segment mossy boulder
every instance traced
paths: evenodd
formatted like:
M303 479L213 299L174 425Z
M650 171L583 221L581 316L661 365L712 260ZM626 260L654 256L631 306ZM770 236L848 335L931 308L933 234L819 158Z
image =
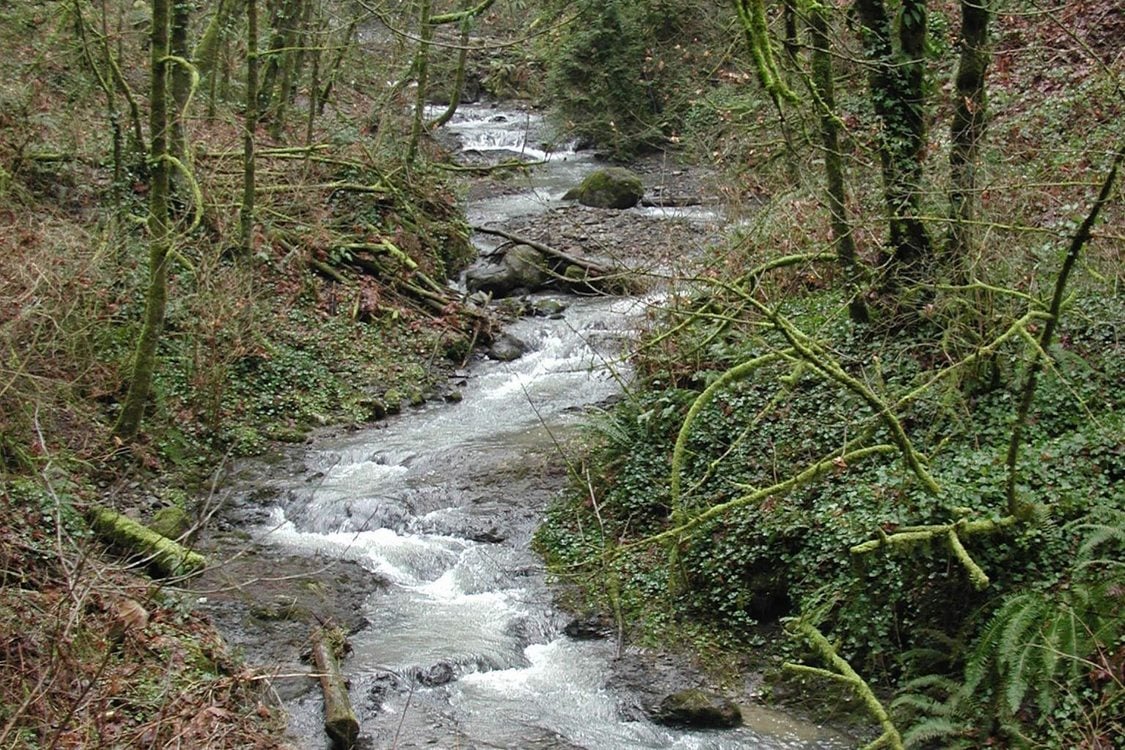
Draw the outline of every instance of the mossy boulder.
M740 709L734 702L722 696L695 688L690 688L666 695L651 718L658 723L670 726L697 728L732 728L740 725L742 720Z
M588 175L579 186L569 191L563 196L563 200L576 200L583 205L598 208L622 209L631 208L639 203L644 193L643 183L639 176L627 169L617 167L596 170Z
M518 244L509 248L504 254L500 262L489 262L475 266L466 273L466 286L472 292L482 291L499 298L518 293L524 293L541 288L550 278L547 261L539 251L527 245Z

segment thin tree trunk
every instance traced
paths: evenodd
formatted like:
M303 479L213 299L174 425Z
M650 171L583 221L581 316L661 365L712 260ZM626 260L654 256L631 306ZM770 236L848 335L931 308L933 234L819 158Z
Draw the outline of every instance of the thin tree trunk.
M276 141L281 139L292 91L298 78L304 56L301 51L306 39L308 22L307 13L312 4L298 0L293 7L293 11L300 14L300 19L292 22L285 37L285 51L281 56L279 80L271 95L269 109L270 134Z
M252 250L252 243L255 203L255 131L258 119L257 109L258 95L258 29L257 0L246 0L247 20L247 75L244 132L244 174L243 197L240 215L242 252L248 256Z
M75 27L84 57L106 98L107 118L111 127L111 141L114 165L113 185L115 194L118 192L123 171L122 158L122 142L119 115L117 108L115 84L104 74L110 70L110 66L103 54L105 72L99 68L86 33L87 23L83 15L81 0L74 0ZM102 1L102 15L101 22L103 37L107 28L105 0Z
M171 134L170 153L184 164L187 164L186 133L185 122L192 81L191 70L186 66L191 54L188 43L191 5L187 0L173 0L172 10L170 43L171 55L180 59L173 63L171 73L172 99L174 103L171 119Z
M264 68L261 72L258 111L269 112L275 96L274 92L282 75L284 67L291 55L295 30L299 23L301 4L301 0L278 0L271 16L271 30Z
M924 106L924 45L926 33L926 0L902 0L899 23L893 25L883 0L856 0L855 7L861 26L861 37L869 68L868 78L871 100L882 127L879 149L890 238L890 254L887 258L884 285L892 290L910 282L921 280L931 253L931 242L920 214L923 161L927 137ZM898 36L898 54L895 50L894 33Z
M426 126L431 130L440 127L450 121L458 109L462 95L466 73L466 67L470 29L469 22L465 21L462 25L459 43L458 58L453 88L447 108L436 118Z
M331 66L324 86L318 97L318 116L323 114L325 106L330 96L343 61L350 47L352 39L358 26L359 21L358 17L352 19L343 36L339 48Z
M145 315L134 358L130 385L119 417L112 432L120 438L132 439L138 433L151 387L156 361L156 349L163 326L167 297L167 264L171 249L172 233L169 211L169 198L167 84L170 0L154 0L152 7L152 26L150 46L151 74L150 128L151 148L150 202L148 221L150 236L149 270L150 278L146 299Z
M217 6L195 48L193 55L194 61L200 76L212 75L218 62L220 51L226 41L231 24L231 19L236 18L242 10L246 0L219 0Z
M858 292L858 258L854 237L847 213L847 199L843 160L839 144L839 121L836 112L833 64L829 52L828 21L826 8L818 3L810 5L808 20L812 50L812 71L811 80L820 113L819 119L821 140L824 151L827 202L830 211L833 240L837 256L848 277L853 297L848 307L852 321L863 323L868 321L867 307Z
M415 64L417 87L414 116L408 150L407 163L412 164L415 159L421 136L424 129L424 112L427 94L428 76L429 48L434 35L434 27L431 23L433 0L422 0L420 19L420 41Z
M311 146L316 118L320 110L320 69L323 52L322 42L325 38L325 25L322 15L318 14L313 34L310 36L310 40L315 47L311 66L309 90L309 103L306 123L305 142L306 147Z
M991 54L988 42L992 0L961 0L961 52L955 80L956 97L951 130L950 168L951 182L950 200L951 226L947 255L948 262L958 283L964 282L976 252L976 240L973 223L976 217L978 201L976 185L976 174L979 146L987 122L986 76Z

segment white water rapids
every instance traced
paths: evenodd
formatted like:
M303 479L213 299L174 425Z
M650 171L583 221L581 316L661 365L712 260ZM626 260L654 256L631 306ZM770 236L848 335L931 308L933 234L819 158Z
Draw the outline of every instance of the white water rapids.
M368 627L351 637L355 650L342 664L369 748L581 748L592 750L783 748L842 748L812 727L765 712L746 715L750 726L728 731L680 731L657 726L621 709L630 699L605 687L616 647L609 641L577 641L560 634L565 618L552 603L541 562L528 548L530 536L559 475L554 437L572 433L583 409L614 396L629 373L619 358L624 342L633 336L650 299L565 299L569 307L559 319L527 318L508 330L531 346L531 352L511 364L483 361L472 366L461 402L429 406L371 429L313 443L305 459L307 474L282 480L286 489L269 522L253 531L264 542L328 559L353 559L391 584L367 602ZM546 209L592 165L591 158L564 150L547 153L537 144L538 120L527 114L464 106L451 127L466 149L515 151L545 160L517 195L476 202L467 208L474 224ZM311 692L288 707L292 716L291 728L302 748L325 747L319 693Z

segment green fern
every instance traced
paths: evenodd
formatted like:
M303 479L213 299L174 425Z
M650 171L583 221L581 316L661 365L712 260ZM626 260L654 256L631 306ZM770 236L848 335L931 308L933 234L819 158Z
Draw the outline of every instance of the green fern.
M1040 718L1050 724L1064 696L1072 697L1080 692L1093 658L1113 650L1125 631L1125 582L1120 561L1125 544L1125 513L1114 509L1091 516L1069 527L1081 536L1071 574L1057 590L1020 592L1007 597L979 633L966 659L961 683L934 674L910 681L892 706L914 722L903 736L907 747L956 747L988 725L1017 745L1031 744L1035 728L1028 721ZM1121 684L1108 684L1102 702L1120 702Z

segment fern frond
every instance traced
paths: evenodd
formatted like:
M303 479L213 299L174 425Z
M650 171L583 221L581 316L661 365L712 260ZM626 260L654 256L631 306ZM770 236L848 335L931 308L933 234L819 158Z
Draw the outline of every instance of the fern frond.
M934 717L923 721L911 727L903 736L903 743L906 748L923 747L937 740L943 740L941 747L950 748L966 745L956 743L957 740L965 741L964 735L968 728L965 724L952 721L944 717Z
M944 675L934 674L928 674L910 680L903 686L903 690L916 693L933 690L945 695L954 695L961 687L961 683Z
M950 701L941 701L925 695L913 693L907 693L899 696L891 702L890 708L907 716L947 717L951 714L953 707Z

